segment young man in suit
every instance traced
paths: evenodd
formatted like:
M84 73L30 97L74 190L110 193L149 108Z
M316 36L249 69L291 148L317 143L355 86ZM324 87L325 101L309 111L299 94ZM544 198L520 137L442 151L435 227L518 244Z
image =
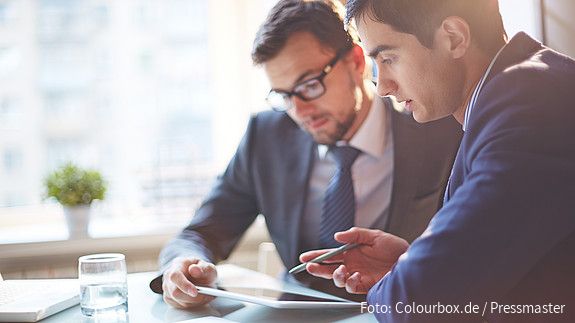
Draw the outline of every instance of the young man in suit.
M497 1L425 0L414 1L374 0L350 0L347 4L348 16L354 19L367 52L376 60L379 73L377 89L379 95L393 95L405 102L418 122L427 122L453 116L463 126L464 134L451 175L443 207L434 217L425 232L409 246L403 239L380 231L355 228L335 235L340 243L359 242L365 244L332 261L344 261L344 265L320 266L308 265L308 271L318 276L334 280L335 284L353 293L368 293L368 302L374 305L391 306L392 310L375 314L380 321L400 322L409 321L439 322L454 321L574 322L575 316L575 137L575 61L542 45L524 33L519 33L508 42L502 23ZM431 306L438 303L458 306L462 311L466 305L479 306L481 311L467 315L408 312L403 305ZM302 255L301 260L306 261L325 251L314 251Z
M163 249L160 258L163 275L151 283L155 290L163 292L165 301L176 307L187 308L206 302L210 299L197 294L194 284L213 284L216 276L214 263L227 257L258 214L263 214L271 237L285 266L290 268L298 264L298 255L305 250L336 246L333 233L354 225L381 229L411 240L420 234L440 204L461 132L455 121L445 120L427 125L418 125L410 116L396 111L392 99L376 97L373 82L364 78L365 59L353 30L345 31L343 21L343 6L336 0L284 0L275 5L254 40L253 61L264 68L272 88L267 99L274 111L258 113L250 120L247 131L227 169L188 226ZM303 273L289 277L314 288L348 297L352 296L334 287L330 282Z

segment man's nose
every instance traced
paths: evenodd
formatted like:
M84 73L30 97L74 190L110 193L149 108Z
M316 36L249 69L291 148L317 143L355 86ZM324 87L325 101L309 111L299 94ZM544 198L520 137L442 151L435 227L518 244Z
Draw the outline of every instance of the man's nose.
M290 103L293 109L294 109L297 116L304 116L308 114L312 111L313 107L313 105L310 101L306 101L296 96L292 96L290 99Z
M382 96L394 95L398 88L397 83L394 81L381 75L381 73L380 73L377 78L377 84L376 91L378 95L384 97Z

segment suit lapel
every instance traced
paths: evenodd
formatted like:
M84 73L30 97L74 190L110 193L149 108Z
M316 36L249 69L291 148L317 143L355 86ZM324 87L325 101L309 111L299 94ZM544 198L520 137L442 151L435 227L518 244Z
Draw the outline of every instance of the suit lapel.
M410 223L410 216L417 216L417 214L401 214L400 210L406 210L409 203L413 196L421 166L423 162L421 154L422 150L415 147L422 147L423 138L421 132L417 132L417 125L411 116L403 115L395 110L387 103L388 108L391 110L391 118L394 146L394 157L393 184L390 207L389 217L385 226L385 231L392 233L400 233L405 223Z
M444 197L443 202L443 206L447 203L453 195L456 189L461 185L462 179L464 177L463 158L463 151L462 147L464 144L463 141L458 149L455 160L450 173L447 186Z
M296 127L294 127L291 133L287 134L285 156L287 160L288 170L287 175L290 183L280 188L284 193L288 207L286 210L286 217L288 240L289 257L286 261L291 262L298 259L300 247L300 238L299 240L301 218L304 216L304 208L307 202L308 184L314 158L314 151L317 147L309 134ZM289 265L295 265L295 263Z

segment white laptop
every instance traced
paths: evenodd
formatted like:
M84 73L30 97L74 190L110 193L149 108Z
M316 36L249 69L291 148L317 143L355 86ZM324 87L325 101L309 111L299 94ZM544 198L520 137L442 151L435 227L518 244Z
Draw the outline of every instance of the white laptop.
M16 280L3 280L0 274L0 322L35 322L79 303L79 286L77 279L38 279Z

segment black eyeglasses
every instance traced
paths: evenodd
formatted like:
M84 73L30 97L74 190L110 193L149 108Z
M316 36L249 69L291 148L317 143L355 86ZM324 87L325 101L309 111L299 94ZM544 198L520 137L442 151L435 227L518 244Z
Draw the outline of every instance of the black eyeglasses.
M287 111L293 107L291 97L295 96L304 101L310 101L321 97L326 91L324 82L323 81L327 74L330 73L336 64L350 48L344 48L338 52L334 58L323 68L321 73L316 77L304 81L295 85L292 91L287 91L272 89L267 96L266 101L271 108L276 111L281 112Z

